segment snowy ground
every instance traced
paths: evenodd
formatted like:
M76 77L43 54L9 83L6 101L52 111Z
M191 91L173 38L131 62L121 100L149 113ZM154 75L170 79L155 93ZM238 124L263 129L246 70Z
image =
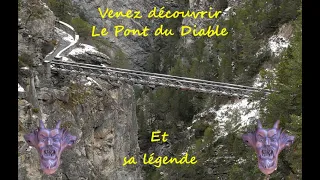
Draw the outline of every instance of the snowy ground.
M62 30L56 27L55 26L55 30L57 34L61 37L62 37L62 39L70 43L74 42L75 41L73 37L69 34Z
M68 54L75 56L73 55L83 54L87 52L98 53L100 54L101 53L97 50L98 49L90 45L86 44L79 44L80 47L75 48Z
M238 126L237 129L239 129L247 126L258 118L260 117L258 107L256 106L260 103L258 101L250 102L246 99L244 99L232 104L226 104L221 107L218 111L216 111L217 116L216 119L219 123L220 128L221 126L222 132L221 130L221 135L226 135L229 133L227 132L223 132L224 129L225 131L225 127L228 123L232 124L233 128L237 126ZM232 120L236 122L231 122Z
M196 123L201 117L205 117L209 114L216 114L216 118L213 120L218 122L219 134L218 136L226 136L228 133L226 129L226 125L227 126L231 127L231 129L236 130L247 126L258 118L259 118L259 113L258 106L257 106L260 102L256 101L249 102L248 99L243 99L234 103L226 104L221 106L217 111L213 108L212 108L197 115L195 116L198 117L194 119L192 123ZM191 127L186 128L190 130ZM232 129L236 127L238 128L236 129Z
M62 57L61 61L62 61L75 62L66 57Z
M285 38L279 35L275 35L271 37L270 36L268 44L272 52L275 56L279 56L282 51L289 46L289 40L288 40Z
M259 73L256 77L255 81L254 82L253 87L260 88L265 88L267 87L267 83L266 80L262 79L261 75ZM270 78L275 78L276 76L276 69L274 68L272 69L265 69L266 72L271 73L270 75L273 76ZM274 83L275 85L275 82Z

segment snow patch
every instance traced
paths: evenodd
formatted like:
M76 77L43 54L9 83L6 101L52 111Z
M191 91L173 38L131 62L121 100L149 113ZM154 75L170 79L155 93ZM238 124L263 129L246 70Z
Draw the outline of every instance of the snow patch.
M267 83L268 83L266 79L262 79L261 75L259 73L256 77L256 78L253 84L253 87L260 88L265 88L267 87ZM272 69L266 69L264 70L270 73L271 73L272 78L275 78L276 76L276 69L274 68ZM274 82L275 84L277 83L275 82Z
M71 62L70 61L67 57L62 57L63 58L60 60L65 61Z
M86 44L80 44L79 47L75 48L68 54L73 55L83 54L87 52L100 53L96 48L90 45Z
M237 126L239 125L238 129L249 125L251 121L256 119L259 117L259 113L258 109L255 108L256 106L259 102L249 102L248 99L243 99L235 103L223 105L216 113L217 114L216 119L219 123L219 125L221 128L221 135L227 135L228 133L229 132L225 131L225 127L226 127L228 122L232 124L232 128ZM232 120L233 118L236 122L231 123L230 121Z
M68 36L61 38L64 40L71 43L71 42L75 41L74 40L72 36L68 34Z
M95 80L90 77L87 77L88 82L87 82L83 85L87 86L91 86L92 84L93 83L97 85L101 90L102 88L102 86L95 81Z
M28 146L26 150L28 153L32 148L32 146Z
M254 82L253 87L260 88L265 88L266 86L265 82L263 81L261 76L259 75L258 74Z
M258 107L259 101L257 101L249 102L248 99L242 99L236 102L223 105L218 109L220 110L215 110L213 107L201 113L197 114L192 122L192 124L193 124L200 120L201 118L206 116L210 114L216 114L214 121L218 123L216 124L218 125L214 126L214 131L220 132L216 135L216 140L221 137L224 136L228 135L228 132L233 131L239 130L239 129L247 126L253 121L260 117ZM188 130L190 129L189 127Z
M19 69L25 70L29 70L29 67L22 67Z
M269 38L269 42L268 43L271 50L275 56L279 56L282 51L289 46L289 41L284 37L279 35L275 35Z
M228 12L231 8L232 7L229 7L225 9L224 12Z
M56 27L55 26L55 31L61 38L62 36L62 39L66 41L71 43L75 41L72 35L69 34L61 29L60 29Z
M18 84L18 92L25 92L24 88L20 86L19 82Z
M229 7L225 9L222 13L221 17L226 20L228 20L229 19L228 15L229 13L229 9L230 11L231 7Z

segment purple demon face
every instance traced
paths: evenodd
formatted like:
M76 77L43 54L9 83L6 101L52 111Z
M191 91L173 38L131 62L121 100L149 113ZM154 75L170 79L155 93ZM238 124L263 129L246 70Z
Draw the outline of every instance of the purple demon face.
M272 129L263 129L260 121L258 119L258 126L257 130L253 133L248 133L243 135L242 138L245 143L250 146L254 149L257 155L258 159L258 166L261 172L268 175L274 172L277 168L278 156L281 151L285 148L290 146L294 140L294 136L289 136L283 131L280 130L279 127L280 120L276 121Z
M60 157L62 152L65 148L70 147L74 144L76 140L76 136L73 136L64 129L60 129L61 120L59 121L54 129L46 129L42 121L39 121L40 127L29 134L24 135L24 139L25 139L29 146L32 146L36 148L39 154L40 160L40 166L44 173L49 175L55 173L58 168L60 164Z

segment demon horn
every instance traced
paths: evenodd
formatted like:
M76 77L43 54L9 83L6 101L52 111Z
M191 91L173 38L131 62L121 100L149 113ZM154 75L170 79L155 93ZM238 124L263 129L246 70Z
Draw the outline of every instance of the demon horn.
M62 120L58 121L57 126L56 124L56 129L60 129L61 121Z
M44 129L45 128L44 124L42 120L39 120L39 123L40 129Z
M280 120L277 120L274 125L273 127L274 129L278 129L279 127Z
M259 129L262 128L262 124L261 124L260 120L256 120L258 121L258 127Z

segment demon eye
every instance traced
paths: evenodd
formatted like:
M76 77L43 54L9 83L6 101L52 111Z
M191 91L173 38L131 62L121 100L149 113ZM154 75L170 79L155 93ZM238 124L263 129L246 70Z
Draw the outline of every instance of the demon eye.
M42 136L41 138L40 136L40 142L45 142L47 138Z
M259 142L263 142L264 141L264 137L260 135L258 135L258 138L257 138Z
M70 145L74 144L75 141L74 140L70 140L69 144L72 144Z

